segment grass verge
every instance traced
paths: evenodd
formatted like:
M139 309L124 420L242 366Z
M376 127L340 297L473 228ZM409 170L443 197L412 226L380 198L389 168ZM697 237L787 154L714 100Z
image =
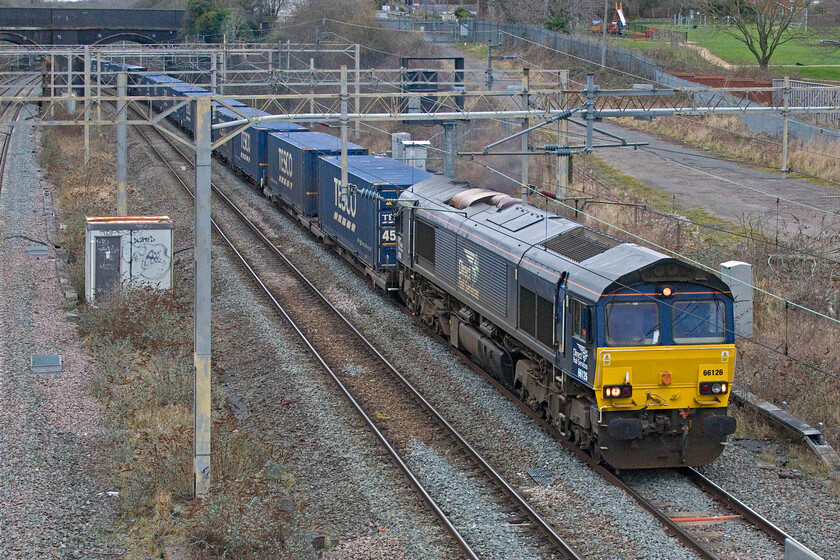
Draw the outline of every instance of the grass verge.
M193 395L192 286L182 281L170 292L126 284L93 305L80 306L79 331L86 349L97 365L90 377L90 391L104 406L105 445L115 486L119 490L120 536L130 558L293 558L298 507L289 487L292 479L284 475L283 459L260 430L234 419L219 392L215 391L212 412L213 449L212 462L213 483L209 497L200 501L192 498ZM97 137L87 174L73 163L81 160L79 131L66 127L42 131L39 160L58 191L60 217L67 226L60 231L61 243L68 252L74 285L82 294L85 215L112 215L114 163L110 153L111 140L105 132Z

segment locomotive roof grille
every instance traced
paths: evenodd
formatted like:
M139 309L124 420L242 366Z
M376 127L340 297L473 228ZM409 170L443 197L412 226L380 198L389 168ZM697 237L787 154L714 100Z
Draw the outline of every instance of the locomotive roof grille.
M551 251L576 262L581 262L600 254L622 243L622 241L594 230L583 227L577 227L545 241L540 245Z

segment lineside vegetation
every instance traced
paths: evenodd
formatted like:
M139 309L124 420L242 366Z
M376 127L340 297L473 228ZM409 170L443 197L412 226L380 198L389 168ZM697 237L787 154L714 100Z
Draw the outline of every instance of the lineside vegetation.
M192 289L191 256L175 261L175 288L169 292L127 285L93 305L79 306L79 330L86 349L98 366L91 372L89 390L103 404L106 447L114 487L119 490L119 534L132 558L293 558L297 532L307 530L296 527L298 507L290 489L295 481L284 475L284 458L275 451L265 432L234 419L220 390L213 393L213 485L209 498L203 501L192 501L193 390ZM103 129L93 134L91 166L87 176L77 163L83 159L80 128L60 127L42 131L39 161L58 190L59 217L66 227L60 231L60 243L68 251L72 282L78 294L84 292L84 221L86 215L114 215L115 165L113 130ZM149 200L143 189L129 189L129 213L145 213L162 202ZM231 324L216 324L214 330L217 347L234 347L238 335Z

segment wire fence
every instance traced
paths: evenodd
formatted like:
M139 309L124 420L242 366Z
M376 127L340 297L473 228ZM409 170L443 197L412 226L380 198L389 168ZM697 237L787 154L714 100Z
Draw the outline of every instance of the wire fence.
M594 64L600 65L601 61L602 46L600 42L556 32L533 25L502 23L473 18L452 21L436 20L419 20L411 18L390 18L381 22L386 28L424 33L428 42L438 44L453 44L457 42L482 43L490 42L495 45L520 44L526 41L535 42L586 60ZM627 49L608 45L605 58L606 66L619 68L626 72L651 80L655 78L658 67L657 62Z

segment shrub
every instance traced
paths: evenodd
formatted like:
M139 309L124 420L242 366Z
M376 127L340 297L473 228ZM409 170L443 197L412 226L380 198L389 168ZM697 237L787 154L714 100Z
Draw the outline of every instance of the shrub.
M473 14L468 10L462 6L458 6L454 12L455 17L460 19L463 18L468 18L473 17Z

